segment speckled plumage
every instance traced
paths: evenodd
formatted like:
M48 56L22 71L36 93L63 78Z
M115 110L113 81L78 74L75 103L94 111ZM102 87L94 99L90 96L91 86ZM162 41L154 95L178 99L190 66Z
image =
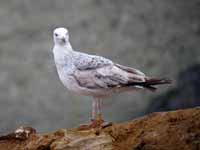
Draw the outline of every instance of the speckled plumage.
M54 56L59 76L63 84L70 90L76 93L87 95L90 95L94 97L104 97L109 96L115 91L120 92L120 90L124 91L127 83L134 82L145 82L145 75L139 71L135 69L129 68L129 70L123 66L114 63L110 60L103 57L94 55L90 55L72 50L67 47L63 48L55 46L54 49ZM130 89L134 89L133 87L129 87Z
M94 69L107 66L110 65L114 64L113 63L112 61L103 57L94 55L90 55L83 53L74 51L73 53L74 59L73 58L74 64L76 67L76 69L81 70L87 70Z
M64 28L58 28L54 30L54 42L55 44L53 50L55 62L59 76L62 82L69 90L79 94L92 96L97 99L106 97L111 95L114 93L118 93L133 90L146 88L152 90L157 89L152 85L163 84L167 83L167 81L162 79L156 79L150 78L140 71L136 69L120 65L115 63L110 60L100 56L92 55L87 54L76 51L73 50L70 44L69 39L68 30Z

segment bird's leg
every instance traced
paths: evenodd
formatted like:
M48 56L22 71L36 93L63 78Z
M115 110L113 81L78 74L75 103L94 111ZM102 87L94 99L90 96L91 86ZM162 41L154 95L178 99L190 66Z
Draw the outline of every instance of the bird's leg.
M97 112L96 121L99 126L100 127L104 128L112 125L112 122L105 122L103 118L102 111L102 105L103 105L102 101L103 103L102 99L97 99Z
M99 129L104 128L113 124L111 123L104 122L102 115L101 109L102 107L102 100L100 99L94 98L92 102L92 116L91 123L87 124L83 124L77 129L80 130L88 130L93 128L94 129Z
M101 115L98 115L99 109L99 104L98 99L94 98L93 97L92 104L92 115L91 122L87 124L83 124L77 129L82 130L87 130L92 128L96 128L96 127L100 126L100 124L97 118L97 116L99 116Z
M104 121L102 117L101 109L102 103L101 99L95 98L93 99L92 108L92 126L95 127L100 127L102 125Z
M96 105L98 105L97 100L98 99L93 99L92 102L92 116L91 121L94 121L96 119L97 111L98 106Z
M103 123L104 122L101 109L102 107L102 99L96 99L97 103L97 113L96 120L99 122Z

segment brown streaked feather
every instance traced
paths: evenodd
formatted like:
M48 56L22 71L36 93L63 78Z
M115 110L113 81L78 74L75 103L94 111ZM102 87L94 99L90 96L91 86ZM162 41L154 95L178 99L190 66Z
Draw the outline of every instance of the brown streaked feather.
M137 69L136 69L129 67L117 64L114 65L121 69L130 73L134 73L133 74L145 76L145 74L140 71Z
M78 84L82 87L90 89L110 89L114 88L135 87L140 86L140 87L148 89L152 91L155 91L156 89L155 85L163 84L167 84L171 82L167 79L155 78L146 77L143 73L138 70L131 68L119 65L108 65L110 66L105 66L100 68L89 70L79 70L75 71L74 76L74 77L77 81Z
M135 83L130 83L127 85L132 86L138 86L136 85L141 86L151 91L156 91L157 87L156 89L155 85L168 84L172 83L171 82L171 80L166 78L153 78L147 77L145 82Z
M154 85L163 84L170 84L172 81L170 79L166 78L155 78L147 77L146 79L146 83L150 85Z
M125 71L118 67L114 65L109 65L111 66L107 66L96 69L90 70L77 70L74 74L75 79L76 79L78 84L83 87L93 89L105 89L116 88L125 87L128 83L132 82L136 83L145 81L145 77L138 74L137 74Z

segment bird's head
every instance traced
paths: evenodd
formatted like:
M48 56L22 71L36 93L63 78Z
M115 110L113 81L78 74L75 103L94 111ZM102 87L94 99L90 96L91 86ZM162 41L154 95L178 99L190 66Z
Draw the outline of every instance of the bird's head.
M60 27L61 28L56 28L53 33L54 41L54 43L59 45L62 46L66 46L64 45L68 44L69 40L69 36L68 31L66 28Z

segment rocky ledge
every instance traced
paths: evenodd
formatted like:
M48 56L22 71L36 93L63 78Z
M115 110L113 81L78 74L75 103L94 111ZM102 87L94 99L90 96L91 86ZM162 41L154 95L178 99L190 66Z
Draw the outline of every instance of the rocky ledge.
M191 109L179 110L175 111L165 112L161 112L153 113L141 118L124 123L114 124L110 126L103 129L96 129L84 131L79 131L75 129L61 129L53 133L41 134L36 132L36 130L30 127L22 127L18 128L15 132L0 137L0 150L112 150L110 149L119 150L200 150L200 108L193 108Z

